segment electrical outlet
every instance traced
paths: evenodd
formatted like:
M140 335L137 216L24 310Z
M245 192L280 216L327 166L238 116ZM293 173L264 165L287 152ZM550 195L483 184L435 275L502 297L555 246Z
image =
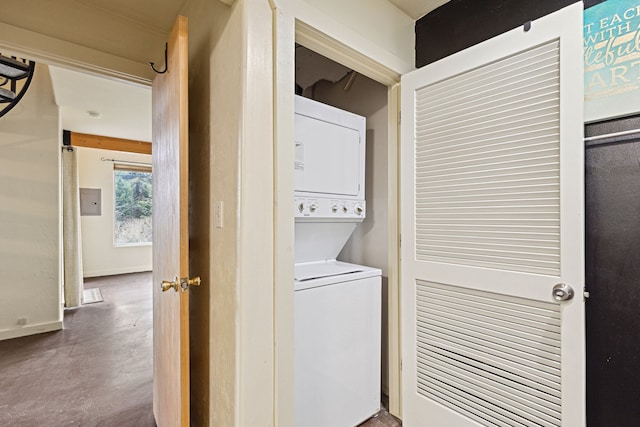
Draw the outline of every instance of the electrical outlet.
M22 317L18 318L17 324L20 326L25 326L28 322L28 318L26 317Z

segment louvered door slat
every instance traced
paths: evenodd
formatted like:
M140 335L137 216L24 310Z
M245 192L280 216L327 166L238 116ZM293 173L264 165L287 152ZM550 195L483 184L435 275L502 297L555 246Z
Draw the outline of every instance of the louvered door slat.
M501 411L497 411L482 405L483 401L475 396L461 397L457 394L457 390L444 382L439 382L430 378L425 378L423 383L418 386L418 391L423 391L428 390L433 393L430 399L448 408L456 409L469 418L479 423L486 426L489 418L492 426L505 427L509 427L513 426L514 419L502 415Z
M498 375L495 375L481 369L476 368L461 362L447 355L440 354L436 351L431 351L428 353L419 353L418 357L423 358L424 364L432 366L437 372L437 369L455 376L459 374L463 384L470 384L478 388L488 387L489 390L501 399L517 402L520 407L531 408L549 421L553 422L557 416L560 404L560 400L556 398L554 403L548 399L555 399L543 393L531 393L529 389L522 390L518 383L507 380Z
M434 95L441 95L444 93L448 93L459 88L467 88L471 91L477 85L485 83L494 84L496 78L517 73L517 70L525 69L532 64L539 63L549 60L557 63L558 51L558 46L548 44L527 50L527 55L519 55L513 56L507 61L497 61L475 69L473 73L462 73L442 81L439 86L433 89ZM432 100L436 102L437 98ZM438 89L441 91L439 94Z
M540 337L537 341L531 335L523 338L511 336L500 331L486 330L486 326L475 326L470 323L474 319L468 319L469 324L459 317L446 312L446 310L439 310L428 304L424 304L426 309L432 309L432 311L419 313L417 321L419 326L427 330L426 325L438 325L451 331L458 333L460 337L467 336L468 341L480 343L511 355L517 358L524 359L528 366L536 367L544 371L555 375L558 371L560 358L558 352L553 353L555 349L543 341L549 341ZM447 323L445 324L440 316L445 316Z
M437 301L441 304L451 304L461 310L479 310L489 317L507 320L513 323L517 323L525 325L534 325L538 328L550 331L556 334L560 334L560 319L553 317L553 312L550 313L544 310L535 310L523 311L516 305L506 303L501 305L489 300L485 300L471 296L467 298L459 293L453 293L432 287L427 291L418 288L416 294L417 299L423 299L430 298Z
M497 383L482 377L475 377L467 371L437 359L432 357L423 360L428 367L420 370L426 374L443 380L466 393L472 395L482 394L484 400L493 407L498 407L517 416L522 420L527 420L536 424L550 427L558 425L560 421L558 417L558 407L553 408L551 404L547 407L539 404L530 397L521 398L517 393L517 389L506 391L497 386Z
M557 306L508 297L504 302L501 296L479 291L468 292L451 286L419 281L417 300L418 370L426 377L452 385L460 393L460 397L482 394L484 400L537 425L560 426L560 406L553 401L558 397L551 394L548 399L544 399L546 393L537 388L514 380L515 385L504 381L498 386L493 375L485 374L491 370L509 372L512 378L517 378L524 368L529 379L535 371L536 384L545 384L559 395L560 377L560 336ZM537 317L543 322L511 325L492 313L500 313L502 304L516 305L521 311L548 315L546 322L543 316ZM482 310L472 309L465 310L453 300L441 298L443 291L462 300L483 304ZM475 361L473 368L457 359L461 357ZM450 358L449 354L457 354L457 358ZM529 425L520 420L521 425ZM497 304L493 310L491 304Z
M557 62L557 56L538 63L535 58L531 58L529 63L522 62L514 66L505 66L499 72L488 75L483 69L461 75L435 85L419 90L418 93L428 91L432 98L417 98L417 105L421 111L443 111L438 108L438 103L444 103L459 100L486 98L490 100L495 97L510 93L516 86L526 92L540 87L558 73L558 69L552 65ZM553 68L550 72L549 63ZM532 69L522 68L528 66ZM532 80L533 75L537 78ZM497 80L500 84L496 85ZM557 53L557 51L549 54Z
M508 386L513 389L517 389L523 393L531 395L556 407L561 406L561 400L558 393L552 389L545 386L524 376L520 376L511 372L500 369L494 366L490 366L479 361L446 350L436 346L423 346L422 349L427 349L435 357L439 357L443 360L471 370L489 379L493 382L499 382Z
M518 316L527 316L531 314L551 319L560 319L559 311L557 307L547 302L532 300L523 300L517 296L505 295L497 295L480 290L471 288L467 289L462 293L452 286L430 282L427 288L423 289L421 281L417 283L416 292L424 291L434 294L444 294L465 300L481 302L496 308L503 308L512 309L518 313Z
M537 389L544 391L550 394L560 396L559 383L558 377L522 363L520 359L512 357L508 354L497 351L490 347L485 347L474 342L467 342L463 339L459 339L457 334L450 334L446 328L440 328L435 324L428 334L418 333L417 336L423 339L424 344L419 344L416 349L419 352L428 347L433 346L442 348L453 354L460 354L470 359L479 361L487 370L494 368L518 376L529 379L537 385Z
M556 129L559 123L559 64L556 56L550 56L548 52L557 52L558 44L554 42L535 51L527 64L527 53L521 54L494 68L513 71L509 61L516 63L517 70L529 70L509 76L509 84L494 78L486 80L485 88L477 92L462 92L456 82L438 83L416 91L416 244L417 259L435 258L463 264L467 260L473 265L482 265L522 271L539 272L541 268L548 272L558 271L560 250L559 243L536 250L520 251L507 247L501 249L494 246L470 245L445 245L420 234L422 227L432 225L436 228L445 224L471 225L500 223L530 225L537 223L559 226L559 188L560 184L558 163L552 168L546 168L547 172L534 178L524 179L505 174L499 180L488 177L487 168L495 176L497 171L525 165L536 167L549 164L549 160L559 158L559 137L555 130L548 132L543 143L525 145L509 136L528 130ZM523 210L518 212L490 211L461 213L454 209L439 209L437 214L421 207L430 205L433 199L460 197L460 203L465 203L467 197L474 198L490 195L499 200L507 199L517 193L522 199L527 193L538 194L546 192L553 203L547 211ZM508 85L518 83L518 77L529 87L539 90L538 96L547 97L543 107L520 105L514 109L511 105L493 105L490 116L481 106L486 105L486 99L482 97L483 90L491 92L493 86L513 98L519 96ZM450 182L430 179L435 175L446 171L470 172L465 181ZM496 147L482 139L487 136L500 137L505 147ZM536 74L538 55L542 51L545 73ZM536 244L525 239L512 246L531 248ZM448 141L449 150L433 149L433 143L439 148L440 141ZM471 102L466 110L454 110L460 102ZM446 118L448 102L455 113ZM448 96L443 84L455 92ZM531 269L523 266L528 261L534 261ZM469 76L459 76L452 79L467 79ZM437 98L437 106L429 107ZM500 264L501 258L509 261ZM462 151L455 151L458 145Z
M505 175L521 173L545 173L553 171L557 168L558 161L557 157L553 157L549 162L542 162L532 165L520 165L508 167L487 167L487 165L459 170L454 168L446 171L431 172L427 169L423 171L424 177L434 181L446 180L450 178L468 178L479 179L487 177L501 176Z
M538 109L542 107L549 107L554 105L558 98L558 92L540 93L537 90L529 91L520 90L517 95L510 93L505 94L501 99L497 99L486 98L482 100L482 113L475 113L475 118L488 118L495 117L505 111L521 111L527 108ZM430 125L434 127L449 125L457 122L456 118L450 111L442 110L437 111L438 116L431 115ZM469 102L468 105L458 104L455 114L473 114L478 106L473 102ZM450 107L452 111L454 107Z
M424 235L429 237L434 242L442 241L457 242L465 242L473 246L475 242L493 244L510 244L514 242L518 242L521 238L525 238L532 242L535 242L536 246L553 247L553 236L542 233L534 234L523 234L513 237L510 232L508 237L492 236L490 237L484 236L480 230L470 231L442 230L448 234L441 234L438 232L423 231Z
M431 154L454 153L460 150L477 150L481 148L477 143L481 142L483 146L490 147L497 144L507 143L516 144L524 144L528 142L547 142L552 141L558 138L557 128L543 128L526 132L522 132L517 135L489 136L485 135L483 139L479 140L476 138L468 138L457 141L452 139L439 142L432 140L431 144L416 148L416 152L423 154Z
M482 307L478 305L469 305L458 301L440 297L434 297L432 293L429 297L418 294L417 299L423 306L435 308L435 312L439 309L454 313L458 311L464 311L465 315L468 319L476 319L478 325L488 321L490 325L498 325L508 331L535 334L549 339L552 346L557 347L559 340L559 325L552 326L546 323L534 323L530 321L520 323L511 316L501 316L499 312L494 311L491 307ZM552 355L557 358L557 354Z
M483 400L488 409L493 409L494 412L500 411L504 415L508 415L515 421L525 425L550 427L557 426L557 421L542 418L540 413L507 400L502 396L494 394L488 387L481 391L477 387L473 385L465 375L460 373L453 375L448 374L446 370L440 371L433 369L419 369L418 373L446 383L461 391L463 395L476 396L482 392Z
M527 123L532 116L540 123L542 122L555 123L557 119L557 105L558 101L557 99L544 106L532 106L519 108L515 110L507 110L503 109L491 115L478 115L467 117L463 124L452 120L450 123L442 124L430 118L429 125L422 129L418 128L418 135L422 132L428 132L434 139L444 135L451 136L456 136L462 134L468 135L468 132L478 132L488 133L493 129L502 129L507 125L515 128ZM455 113L460 114L460 110Z
M468 147L463 147L457 150L450 150L447 154L447 159L456 160L479 156L490 157L497 155L510 154L525 149L531 152L556 148L554 144L553 138L547 138L547 140L538 139L534 141L528 141L528 143L523 143L523 141L509 141L498 143L485 145L483 149L476 146ZM437 165L437 153L427 151L433 158L432 163ZM423 161L423 165L430 164Z
M462 141L467 141L481 136L485 138L492 137L503 137L512 134L520 134L542 130L557 131L557 116L545 114L536 117L537 121L533 122L525 118L513 118L511 122L493 123L489 123L473 128L460 129L452 128L450 133L445 131L430 133L428 127L422 130L418 129L416 133L419 138L429 138L435 143L448 140L454 143ZM422 148L419 144L418 149Z
M428 167L421 168L418 164L415 171L422 175L421 178L425 181L433 177L438 177L446 175L463 174L468 174L468 176L475 176L480 180L482 177L482 173L493 172L500 170L514 170L524 168L548 167L558 164L558 155L548 155L546 156L538 156L537 158L511 161L512 162L502 160L500 161L493 159L487 160L484 162L478 162L475 164L459 165L455 167L438 168ZM426 201L418 199L416 203L422 203ZM427 184L426 181L420 184Z
M444 194L437 197L432 197L429 199L430 205L458 203L467 204L492 202L493 203L511 203L520 200L534 203L537 201L547 203L557 201L554 197L558 194L558 190L552 190L550 191L540 191L532 193L520 194L517 192L506 192L503 194L485 194L472 196L466 195L456 195L458 194L448 195Z

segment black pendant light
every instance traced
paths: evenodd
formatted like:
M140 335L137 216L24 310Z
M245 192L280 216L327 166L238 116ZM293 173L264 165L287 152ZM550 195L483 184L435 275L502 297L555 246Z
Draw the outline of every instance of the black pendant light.
M0 117L9 112L20 100L24 95L29 86L33 76L36 62L15 57L6 56L0 53Z

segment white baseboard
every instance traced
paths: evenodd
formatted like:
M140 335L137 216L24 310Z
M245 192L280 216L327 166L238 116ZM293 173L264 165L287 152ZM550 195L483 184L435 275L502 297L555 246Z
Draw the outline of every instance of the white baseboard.
M133 273L142 272L147 272L152 270L152 267L149 265L144 265L140 266L136 266L132 267L111 269L97 270L84 271L83 274L84 278L107 276L113 275Z
M8 339L16 338L31 335L59 330L63 329L63 325L62 321L57 321L53 322L50 322L24 326L13 329L6 330L0 331L0 341Z

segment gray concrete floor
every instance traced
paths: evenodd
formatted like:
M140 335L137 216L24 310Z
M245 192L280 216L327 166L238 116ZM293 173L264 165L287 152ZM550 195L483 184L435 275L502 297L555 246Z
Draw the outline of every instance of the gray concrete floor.
M53 427L82 426L151 427L156 426L152 411L152 273L136 273L85 280L85 288L100 287L104 302L85 305L78 309L65 310L65 330L4 341L0 341L0 427ZM360 427L398 427L402 424L385 410L364 423Z
M155 426L152 410L152 315L151 272L85 280L85 288L99 287L105 302L85 305L80 308L65 311L64 330L4 341L0 341L0 426L14 427L99 426L138 427Z

